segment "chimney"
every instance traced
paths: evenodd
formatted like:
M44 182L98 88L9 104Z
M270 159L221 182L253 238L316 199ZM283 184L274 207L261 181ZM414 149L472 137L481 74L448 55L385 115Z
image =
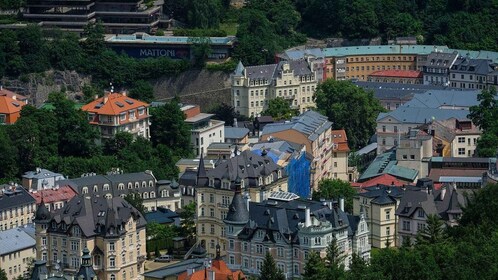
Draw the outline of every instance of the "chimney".
M13 100L17 100L17 96L15 95L13 95L12 98Z
M310 227L311 225L311 215L310 208L306 208L305 211L305 227Z
M97 93L94 97L94 100L97 100L99 97Z
M238 122L237 118L234 118L233 125L233 127L238 127Z
M193 274L194 272L194 268L190 267L188 267L187 270L187 274L188 276Z
M442 186L441 193L441 200L445 200L444 199L446 192L446 186L444 186L443 188Z
M127 95L126 91L123 91L121 94L126 97Z
M104 104L107 103L107 102L109 98L109 93L107 92L104 93L103 102Z
M344 198L340 198L339 202L340 204L340 208L343 213L344 211Z

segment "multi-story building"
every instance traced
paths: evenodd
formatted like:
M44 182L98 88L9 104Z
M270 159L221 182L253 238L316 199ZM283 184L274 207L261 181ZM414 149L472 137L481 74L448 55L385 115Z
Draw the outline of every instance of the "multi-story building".
M3 185L0 185L0 231L10 229L28 224L32 222L36 208L35 200L23 187L16 184L7 184Z
M185 122L190 126L191 136L191 145L197 156L206 155L207 147L212 143L224 142L225 138L224 133L224 121L211 119L215 114L200 113L200 107L196 105L186 105L181 108L186 117Z
M376 71L368 75L367 80L370 82L392 83L411 84L422 84L422 72L415 70L379 70L381 71Z
M452 52L433 52L429 54L423 66L423 83L427 85L442 85L446 86L449 85L449 75L450 69L453 65L458 57L458 51Z
M147 171L132 173L110 172L106 175L86 174L79 178L70 179L58 182L61 185L67 185L72 187L78 194L87 195L98 195L110 199L114 197L124 197L129 194L135 194L140 196L143 200L143 205L147 211L153 211L161 206L175 211L180 207L181 194L177 183L167 180L157 181L151 170L145 170Z
M418 171L418 176L420 179L429 175L429 160L433 155L433 137L425 132L417 129L411 129L408 133L400 138L400 144L396 150L396 156L397 166L399 166Z
M361 193L353 199L353 215L359 215L363 210L365 213L365 218L368 224L370 232L370 243L373 247L380 248L384 248L390 246L396 246L397 238L396 234L397 230L397 217L395 214L400 199L405 191L401 188L383 185L379 185L371 187L364 188L365 192Z
M243 198L240 184L236 189L225 221L228 243L227 258L229 267L233 269L240 269L248 274L259 275L267 251L274 257L277 267L286 275L286 279L294 279L304 273L304 267L309 254L313 252L319 253L321 257L325 257L327 248L334 238L344 259L343 265L348 269L353 252L368 261L370 253L370 247L368 239L369 232L365 215L353 216L345 213L343 209L343 203L321 202L301 199L297 196L287 193L276 193L266 201L260 203L248 202Z
M469 89L486 89L488 76L495 70L493 64L492 60L484 59L474 59L467 57L459 57L451 67L450 72L449 85L454 88Z
M346 132L342 128L342 130L331 130L333 146L332 150L333 152L332 158L333 164L332 166L333 178L340 179L346 181L351 181L349 174L349 165L348 161L349 157L349 152L350 150L348 144Z
M86 248L91 254L93 261L93 269L97 275L98 279L112 280L141 279L141 275L144 271L144 264L146 253L146 221L141 213L121 197L114 197L110 199L100 196L81 195L73 198L63 208L51 213L43 204L39 205L35 215L36 245L36 258L47 262L47 266L53 268L59 261L63 272L67 275L77 275L80 269L82 254L82 250Z
M232 103L236 111L245 116L250 117L256 117L260 116L261 112L267 108L269 100L279 97L286 99L291 107L302 112L315 107L313 96L317 83L316 74L306 60L292 60L288 61L282 61L277 64L264 65L244 67L240 61L231 79L232 95Z
M247 144L249 141L249 134L250 132L248 128L242 127L235 127L225 126L224 129L224 138L225 136L224 142L226 143L241 144Z
M27 98L23 96L10 91L5 89L0 85L0 125L5 124L11 124L15 123L20 116L20 112L23 106L27 104L28 102Z
M277 55L278 59L289 61L290 60L300 60L302 59L307 60L313 70L316 74L317 81L320 82L326 79L325 74L325 58L324 54L321 49L317 48L310 49L295 49L287 50L282 53Z
M215 246L220 243L222 255L226 253L226 235L223 222L228 212L236 182L240 181L245 191L245 195L252 201L260 202L266 199L271 192L278 191L287 192L287 175L284 169L275 163L266 155L259 155L247 150L219 164L213 170L205 170L202 159L199 163L195 188L197 211L197 236L201 244L211 256L215 256Z
M29 227L15 228L3 231L0 231L0 268L2 268L6 274L8 280L13 280L21 277L24 279L31 272L27 271L31 262L31 261L35 259L35 250L36 244L34 234L34 228Z
M118 132L126 132L130 133L136 137L143 137L149 140L150 136L149 125L150 125L149 104L127 97L125 93L106 92L103 97L98 98L82 107L82 110L88 112L88 119L90 123L98 128L103 139L107 138L111 138Z
M78 194L78 193L69 186L57 186L52 188L36 191L30 191L30 195L36 200L36 205L39 205L42 201L50 212L57 209L63 208L68 201Z
M333 150L332 123L324 116L314 111L309 110L297 117L294 117L291 121L284 123L267 124L264 128L259 139L266 140L275 138L285 140L306 146L306 152L313 157L311 169L311 186L316 189L320 180L327 178L332 178L332 154Z
M43 190L49 188L55 187L57 181L65 179L63 175L58 173L52 172L52 171L40 168L36 168L36 171L31 171L25 172L22 176L22 186L28 190Z
M77 32L83 32L86 25L100 20L105 29L106 33L116 34L140 32L145 32L150 33L157 29L159 22L159 18L162 12L162 8L160 3L154 3L150 7L141 0L127 1L82 0L78 1L58 1L56 2L44 0L29 0L26 4L26 9L23 15L25 19L36 22L44 28L59 28L65 30Z
M401 199L395 215L398 217L398 246L409 241L412 245L416 238L417 234L425 229L428 215L435 215L442 219L447 226L453 226L458 224L458 220L463 212L462 209L466 204L463 192L457 189L456 187L449 184L444 186L439 190L435 190L430 179L424 181L424 183L428 182L429 186L420 190L407 190Z
M400 137L408 132L410 129L434 120L446 120L452 118L465 119L469 113L469 107L480 104L477 99L478 91L430 90L422 94L417 94L410 101L390 112L384 113L380 113L377 119L377 133L378 152L379 154L393 147L398 146Z

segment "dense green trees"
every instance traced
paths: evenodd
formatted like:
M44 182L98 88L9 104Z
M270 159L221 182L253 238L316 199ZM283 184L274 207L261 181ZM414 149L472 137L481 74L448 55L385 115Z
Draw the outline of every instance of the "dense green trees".
M498 149L498 97L496 87L492 87L489 89L483 90L478 96L479 105L471 107L469 117L483 132L477 144L477 154L482 157L491 157L496 156Z
M129 193L123 198L141 213L144 214L146 209L145 210L145 206L143 204L143 199L139 193L137 192L133 192Z
M235 111L234 107L226 103L221 103L209 109L208 112L214 114L214 118L220 120L225 121L225 126L233 126L235 118L239 121L244 121L246 118Z
M353 84L349 81L337 81L329 79L318 85L315 94L315 100L318 110L328 117L333 124L334 129L346 129L349 146L354 149L363 147L367 144L370 137L375 133L376 121L378 114L384 110L377 99L374 98L373 92L365 90Z
M338 179L325 179L319 182L318 190L313 192L313 200L326 199L333 199L337 200L344 197L345 203L345 211L351 213L353 209L353 198L357 193L351 186L349 182Z
M290 102L285 99L281 97L277 97L275 98L270 100L268 104L268 108L260 113L263 116L271 116L276 120L285 120L289 119L294 116L298 115L299 113L297 109L291 109L290 106Z

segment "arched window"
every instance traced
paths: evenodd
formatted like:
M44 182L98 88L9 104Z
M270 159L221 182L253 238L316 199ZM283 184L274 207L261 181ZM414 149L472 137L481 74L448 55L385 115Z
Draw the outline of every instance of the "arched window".
M104 184L103 187L103 191L109 191L109 184Z
M148 193L146 192L144 192L143 195L143 199L148 199L149 197Z
M124 184L122 183L121 182L118 186L118 190L124 190Z
M144 181L142 181L142 188L145 188L147 185L148 184Z
M83 186L82 191L83 194L87 194L88 192L88 187L84 187Z
M279 180L282 176L281 170L278 170L278 178Z
M155 198L155 193L156 192L152 191L150 193L150 198Z
M140 186L139 182L135 182L135 188L139 188Z
M244 188L245 184L244 180L242 178L241 183L241 188Z
M263 185L263 178L261 177L259 177L259 184L260 186Z
M116 275L112 274L111 273L110 280L116 280L115 276Z
M132 184L130 181L128 184L128 189L132 189Z
M94 185L93 190L93 192L98 192L98 186L96 185Z
M105 198L107 199L111 199L112 197L112 195L108 193L109 194L105 194Z
M149 187L153 187L154 185L153 181L151 179L149 182Z
M161 193L161 197L166 197L167 195L167 191L166 190L162 190Z

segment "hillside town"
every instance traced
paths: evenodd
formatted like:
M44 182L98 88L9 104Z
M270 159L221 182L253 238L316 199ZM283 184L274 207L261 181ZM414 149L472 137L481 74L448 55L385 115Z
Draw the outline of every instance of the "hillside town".
M376 24L377 32L337 19L344 33L332 26L325 27L310 18L310 8L300 1L205 1L99 1L63 1L31 0L0 5L0 226L0 280L148 280L305 279L496 279L498 228L496 217L498 190L498 50L483 42L452 42L441 34L431 34L431 26L406 26L407 31L382 30L382 24ZM361 18L365 25L372 20L370 12L337 6ZM287 25L277 18L290 15L279 8L293 9L303 21L290 17ZM482 15L498 15L498 6L489 4ZM422 24L423 20L400 9L400 15ZM310 6L332 12L314 0ZM366 9L369 3L352 1ZM199 78L209 72L212 81ZM471 8L460 12L474 15ZM427 6L423 13L433 13Z

